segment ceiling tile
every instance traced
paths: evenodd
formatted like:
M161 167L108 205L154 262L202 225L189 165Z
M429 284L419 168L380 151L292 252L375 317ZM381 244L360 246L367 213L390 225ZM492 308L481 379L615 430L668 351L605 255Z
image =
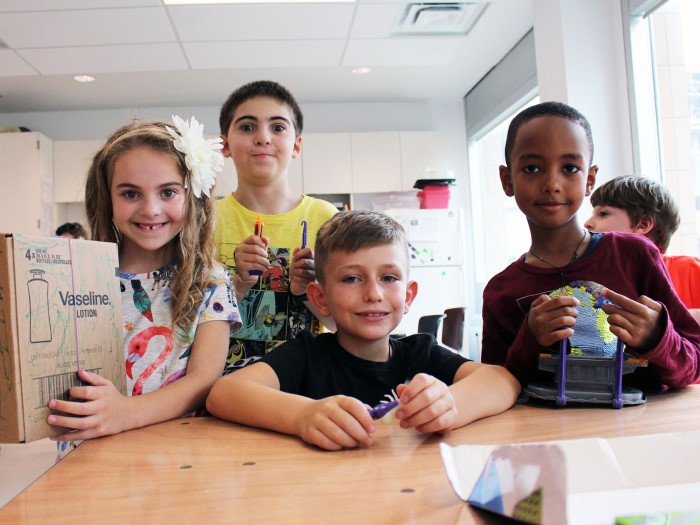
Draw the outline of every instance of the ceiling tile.
M355 8L354 4L298 4L290 5L244 5L173 6L168 8L178 34L183 42L262 40L333 39L347 37Z
M351 38L386 38L390 36L393 27L396 23L403 10L404 4L362 4L358 6L354 19L351 34Z
M28 49L17 52L37 69L42 75L57 74L68 74L149 71L177 70L187 69L188 65L178 44L137 44L133 45L81 47L49 49Z
M204 43L187 43L183 44L191 66L196 69L284 67L312 67L335 66L340 65L345 44L344 40L293 40L289 41L224 42Z
M0 12L14 12L37 11L60 10L87 9L112 8L136 7L147 6L162 6L161 0L33 0L29 1L7 0L0 0Z
M17 76L24 76L35 75L38 73L14 52L10 50L4 50L0 49L0 71L2 71L2 77Z
M112 9L7 13L0 16L0 36L9 47L20 48L65 47L83 45L96 45L159 42L172 42L176 39L165 9L148 7L144 8Z
M347 66L394 66L447 65L464 41L464 38L450 37L408 37L406 38L378 39L354 39L349 42L343 62Z

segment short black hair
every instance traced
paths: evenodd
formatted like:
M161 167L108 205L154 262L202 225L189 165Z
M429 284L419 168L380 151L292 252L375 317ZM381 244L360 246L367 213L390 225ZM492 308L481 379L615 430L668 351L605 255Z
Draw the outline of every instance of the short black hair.
M233 91L221 108L219 117L220 131L222 135L227 135L236 109L243 103L253 98L260 97L268 97L287 105L290 109L293 115L293 123L295 130L295 136L299 138L303 129L303 114L296 100L289 90L277 82L266 80L261 80L248 83Z
M87 234L85 228L79 223L75 222L73 223L66 223L58 227L55 232L55 236L60 236L66 233L77 239L80 238L87 238Z
M536 118L544 116L558 116L569 120L580 125L584 130L590 150L590 161L592 164L594 148L591 127L589 122L584 115L574 108L561 102L555 101L548 101L528 107L523 110L514 117L509 126L505 146L505 158L506 166L510 166L510 158L518 130L526 123Z

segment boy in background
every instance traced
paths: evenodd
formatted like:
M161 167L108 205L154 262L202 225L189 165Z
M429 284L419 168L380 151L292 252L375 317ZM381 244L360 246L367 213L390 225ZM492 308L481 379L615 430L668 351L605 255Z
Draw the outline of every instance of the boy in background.
M587 229L598 232L608 232L612 231L636 233L643 235L650 239L659 249L677 294L696 319L700 320L700 258L689 256L669 256L665 255L673 235L680 225L680 213L675 199L667 187L660 183L642 176L627 175L614 178L601 186L592 193L590 199L593 206L593 213L584 225Z
M232 159L236 167L238 183L236 190L216 203L217 224L214 238L219 260L230 268L243 325L231 338L225 373L249 364L304 329L317 332L321 331L320 317L306 297L306 288L315 278L313 250L317 231L324 222L338 211L328 202L293 192L288 185L288 166L301 152L303 116L298 104L288 89L272 81L257 81L245 85L234 91L220 109L220 126L224 156ZM263 225L261 233L254 230L259 214Z
M605 287L602 295L613 303L602 306L612 333L626 344L626 350L648 360L649 365L624 376L624 383L647 391L688 385L700 377L700 328L676 294L657 248L642 236L624 233L590 233L579 225L577 213L584 199L592 190L598 169L593 163L593 143L590 125L585 117L574 108L558 102L545 102L525 109L514 118L509 126L505 148L506 165L498 168L505 195L512 196L527 219L531 235L531 245L528 252L490 280L483 293L483 331L482 360L488 363L503 364L524 384L550 375L537 369L540 352L558 349L558 343L574 334L579 303L575 297L566 295L551 298L548 294L574 281L593 281Z
M387 215L366 211L349 211L334 216L318 232L316 247L316 275L319 281L308 284L307 293L318 312L334 319L338 332L315 335L306 331L254 364L218 380L208 398L207 409L219 418L298 436L308 443L330 450L371 445L374 424L366 405L376 405L394 389L400 401L395 415L403 429L445 433L480 418L499 413L513 405L520 391L517 381L504 368L472 362L452 350L439 346L432 335L422 333L393 341L389 335L408 311L417 293L417 282L408 280L409 260L406 240L402 227Z

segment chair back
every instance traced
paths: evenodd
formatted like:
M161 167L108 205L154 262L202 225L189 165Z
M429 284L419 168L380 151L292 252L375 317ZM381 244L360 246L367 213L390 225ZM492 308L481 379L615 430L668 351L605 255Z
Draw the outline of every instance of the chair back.
M419 318L417 333L427 333L432 335L437 338L438 331L440 327L442 320L447 316L444 314L436 314L432 315L427 315Z
M445 317L442 323L442 343L451 348L461 353L464 341L465 318L466 312L466 307L458 307L456 308L450 308L445 310Z

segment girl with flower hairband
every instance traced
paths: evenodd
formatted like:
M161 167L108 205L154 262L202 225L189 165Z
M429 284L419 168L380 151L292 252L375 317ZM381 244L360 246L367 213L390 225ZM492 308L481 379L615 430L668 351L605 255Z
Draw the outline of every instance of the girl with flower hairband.
M48 423L69 429L66 433L52 438L63 443L113 434L191 414L201 408L212 385L222 374L228 349L229 332L240 327L240 318L227 270L213 259L214 212L211 191L217 172L223 169L220 139L204 139L202 126L193 118L188 122L173 116L174 126L161 122L134 122L115 131L94 158L86 182L86 211L93 239L118 243L124 338L124 361L127 379L126 397L111 382L96 374L83 370L78 373L84 385L71 388L70 396L80 401L50 400Z

